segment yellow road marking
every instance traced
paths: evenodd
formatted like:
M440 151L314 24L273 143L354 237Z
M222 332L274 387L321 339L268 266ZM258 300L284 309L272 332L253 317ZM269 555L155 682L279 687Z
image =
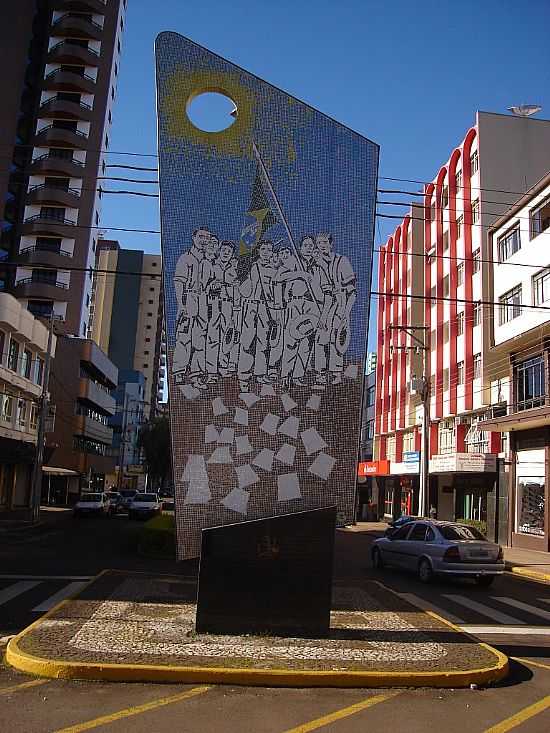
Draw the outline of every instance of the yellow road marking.
M492 727L486 730L484 733L505 733L522 724L529 719L549 708L550 708L550 695L549 695L539 701L525 708L514 715L504 720Z
M345 718L393 697L401 693L396 692L387 694L373 696L353 705L336 711L327 715L308 722L286 731L284 733L307 733L327 725L338 720Z
M525 664L530 665L544 669L549 670L550 670L550 665L548 665L538 662L529 660L524 658L512 657L510 658L514 660Z
M47 679L37 679L24 682L19 684L4 688L0 688L0 695L8 694L19 690L33 687L41 685L51 681Z
M181 693L118 711L114 713L61 729L53 733L77 733L111 723L123 718L134 716L160 707L176 703L181 701L204 693L210 689L208 686L200 686Z

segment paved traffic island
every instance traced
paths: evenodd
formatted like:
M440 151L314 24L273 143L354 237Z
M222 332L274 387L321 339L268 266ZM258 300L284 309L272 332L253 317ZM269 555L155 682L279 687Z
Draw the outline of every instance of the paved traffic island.
M325 638L286 638L263 635L226 636L195 633L196 581L175 576L107 571L98 576L74 599L63 602L8 643L7 661L21 671L48 677L121 681L145 681L309 687L313 686L372 687L410 686L454 687L491 684L507 676L509 662L503 654L469 637L433 613L418 610L376 581L361 581L361 586L339 585L334 586L330 634Z

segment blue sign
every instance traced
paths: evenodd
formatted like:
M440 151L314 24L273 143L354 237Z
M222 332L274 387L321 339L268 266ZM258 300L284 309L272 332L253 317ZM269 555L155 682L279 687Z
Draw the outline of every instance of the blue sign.
M420 451L404 451L403 454L403 463L418 463L420 460Z

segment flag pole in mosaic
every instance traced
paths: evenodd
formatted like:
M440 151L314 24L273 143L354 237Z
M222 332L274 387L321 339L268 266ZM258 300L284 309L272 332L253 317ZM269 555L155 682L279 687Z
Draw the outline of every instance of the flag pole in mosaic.
M362 380L368 322L379 148L375 143L268 83L176 33L159 34L156 45L158 137L161 231L168 357L169 393L178 559L196 557L200 554L201 531L205 528L336 505L340 526L354 520L356 463L359 439ZM188 115L189 104L199 95L214 92L231 98L235 108L227 128L216 133L198 129Z

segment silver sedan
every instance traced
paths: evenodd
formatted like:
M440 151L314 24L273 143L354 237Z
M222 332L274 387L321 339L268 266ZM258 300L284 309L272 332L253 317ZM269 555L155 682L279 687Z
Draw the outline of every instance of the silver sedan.
M423 582L427 583L436 575L474 578L478 585L489 586L496 576L504 573L505 567L502 548L498 544L488 541L476 528L458 523L429 520L428 519L406 524L389 537L381 537L374 542L372 550L372 560L374 568L381 570L386 564L415 571Z

